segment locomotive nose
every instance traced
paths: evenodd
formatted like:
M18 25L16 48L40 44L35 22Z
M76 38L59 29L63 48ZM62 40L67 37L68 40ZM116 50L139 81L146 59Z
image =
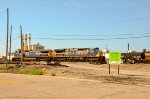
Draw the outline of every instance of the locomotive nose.
M145 59L145 53L142 53L141 55L141 59Z

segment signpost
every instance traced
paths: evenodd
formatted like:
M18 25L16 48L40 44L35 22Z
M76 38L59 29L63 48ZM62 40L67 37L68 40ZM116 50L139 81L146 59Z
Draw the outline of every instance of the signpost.
M110 64L117 64L118 66L118 75L119 73L119 66L121 62L121 52L109 52L109 75L110 73Z

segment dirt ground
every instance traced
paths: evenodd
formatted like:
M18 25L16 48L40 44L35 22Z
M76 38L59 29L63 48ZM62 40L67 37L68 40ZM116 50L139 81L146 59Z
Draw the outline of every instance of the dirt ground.
M150 97L150 64L121 64L120 67L120 74L118 74L118 66L116 65L112 65L110 66L111 72L109 75L108 69L108 65L106 64L98 65L86 63L64 62L59 66L51 66L27 65L23 67L19 68L20 69L31 69L36 68L41 69L45 68L46 74L45 74L41 76L36 76L16 74L4 73L0 73L0 92L3 94L0 94L0 99L29 99L36 99L34 98L42 99L40 98L49 99L127 99L125 98L132 99L149 99ZM8 72L12 72L15 73L15 70L11 70ZM0 68L4 68L4 65L0 65ZM0 72L4 72L2 71L4 70L0 69ZM56 75L51 75L54 74ZM7 94L10 93L12 94Z
M115 83L126 84L133 85L131 84L144 85L150 85L150 64L121 64L120 67L120 71L119 69L120 74L118 76L118 65L111 65L110 68L110 75L109 73L108 64L98 65L91 64L87 63L74 63L66 62L64 63L60 63L64 66L53 67L49 69L47 69L47 74L45 75L50 75L51 73L55 73L57 77L58 76L63 77L77 78L93 80L99 81L107 83Z

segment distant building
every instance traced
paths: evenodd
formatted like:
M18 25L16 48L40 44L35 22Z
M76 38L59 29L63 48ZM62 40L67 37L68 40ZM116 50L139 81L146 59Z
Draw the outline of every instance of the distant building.
M38 43L37 44L31 45L31 50L34 51L38 51L45 50L45 46L43 46Z

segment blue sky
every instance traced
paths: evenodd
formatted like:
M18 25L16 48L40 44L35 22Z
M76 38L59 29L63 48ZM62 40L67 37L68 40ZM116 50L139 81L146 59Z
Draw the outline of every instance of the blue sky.
M1 32L0 41L0 55L5 54L6 22L6 9L9 8L10 12L10 25L13 25L13 38L19 37L19 31L20 33L19 26L22 25L23 27L23 34L31 33L32 37L32 44L40 43L46 47L46 49L50 49L70 47L89 47L91 48L98 47L101 49L105 49L107 44L109 49L115 51L127 51L127 45L129 42L132 50L141 51L145 48L150 51L150 44L149 46L150 38L150 0L0 0L0 34ZM12 51L20 47L20 38L12 40ZM73 38L75 40L69 40Z

